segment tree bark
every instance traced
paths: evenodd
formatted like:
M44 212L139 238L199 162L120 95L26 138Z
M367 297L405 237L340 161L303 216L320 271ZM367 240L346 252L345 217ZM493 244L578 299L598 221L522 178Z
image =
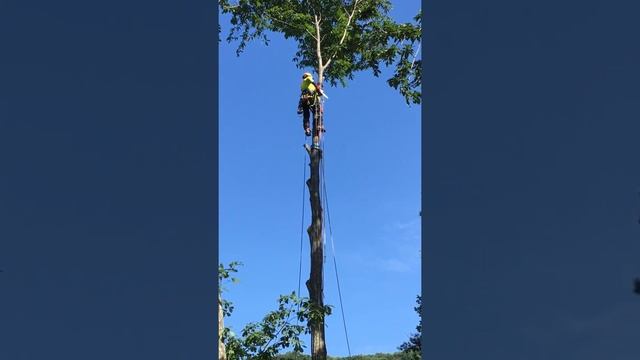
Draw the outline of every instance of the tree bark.
M322 151L318 146L314 146L308 150L310 158L310 177L306 183L309 189L311 209L311 224L307 230L309 236L311 252L311 264L310 277L306 283L309 293L310 300L313 308L321 310L321 317L309 323L311 329L312 360L326 360L327 354L325 340L325 331L323 293L323 212L320 194L320 164L322 160ZM321 115L317 109L314 118L314 126L313 133L319 137L321 136L318 126Z
M323 292L323 262L324 258L323 251L323 212L320 194L320 166L322 159L322 151L319 146L323 128L321 104L317 100L315 106L312 136L313 147L307 148L310 159L310 176L306 183L309 189L311 210L311 224L307 229L310 241L311 259L310 277L306 283L312 308L320 311L320 318L309 321L309 325L311 333L311 360L326 360L327 354L325 340L325 331ZM314 22L316 33L316 54L318 62L318 85L323 86L325 65L323 65L320 27L321 19L321 14L314 14Z
M222 307L222 301L219 296L218 303L218 360L226 360L226 351L224 343L222 341L222 335L224 328L224 315Z

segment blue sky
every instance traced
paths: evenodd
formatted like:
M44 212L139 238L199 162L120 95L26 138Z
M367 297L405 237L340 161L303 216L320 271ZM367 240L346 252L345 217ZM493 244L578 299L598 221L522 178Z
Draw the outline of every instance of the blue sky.
M327 88L329 99L325 104L325 172L330 214L350 343L352 353L393 352L415 329L419 318L413 310L416 295L420 294L420 216L421 106L407 106L403 98L386 84L388 73L377 79L369 73L360 73L344 88ZM303 175L308 157L302 146L305 140L300 117L295 113L302 71L294 66L295 44L275 34L269 46L253 42L239 58L235 54L235 44L220 43L219 126L220 262L238 260L244 263L239 273L240 283L229 287L228 297L236 304L236 311L226 323L238 332L246 322L258 320L276 305L277 296L297 289L301 230ZM327 235L325 274L325 301L335 306L335 313L327 319L327 342L329 355L347 355L347 349L341 322L329 234ZM410 22L420 8L418 1L404 1L395 3L392 15L397 21ZM303 282L308 278L308 237L304 231L302 295L308 295ZM308 193L304 188L305 230L309 223ZM222 15L219 21L228 30L228 18Z

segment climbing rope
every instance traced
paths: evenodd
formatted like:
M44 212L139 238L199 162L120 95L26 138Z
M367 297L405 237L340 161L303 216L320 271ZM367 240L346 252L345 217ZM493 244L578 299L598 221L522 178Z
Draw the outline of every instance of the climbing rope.
M314 130L311 140L313 145L313 136L318 136L318 145L323 155L320 161L320 172L319 177L320 185L318 190L321 202L327 214L327 222L322 221L323 245L323 263L326 263L326 228L326 223L328 223L331 244L334 269L339 299L342 321L349 358L352 356L351 354L349 338L347 328L341 289L334 242L330 217L330 213L326 188L324 160L325 159L323 135L324 126L323 121L324 113L323 100L316 94L313 105L314 109L314 128L318 130L317 135ZM303 174L302 209L302 215L300 239L300 250L298 280L298 294L300 294L301 283L304 229L304 204L306 169L307 163L305 154L305 165ZM324 298L324 288L321 292ZM324 278L324 265L322 277Z
M306 175L306 171L307 163L305 154L303 154L303 164L302 201L301 220L300 243L299 261L298 274L298 278L297 297L301 298L301 290L302 268L303 250L304 234L305 206L305 191ZM300 302L298 302L297 311L298 313L300 310ZM296 325L299 325L299 320L296 315ZM306 142L306 135L305 140Z
M301 294L301 282L303 250L304 227L305 213L305 203L304 199L305 195L306 170L307 164L306 159L306 155L303 154L303 171L302 194L302 207L301 214L302 212L301 220L300 243L299 264L298 279L298 283L297 294L299 298Z
M335 245L333 239L331 222L327 191L326 190L326 186L324 166L324 158L321 161L321 168L322 190L324 205L327 213L327 217L329 228L330 239L331 243L335 276L336 280L343 325L345 336L349 357L351 357L350 344L347 329L342 296L337 263L335 251ZM321 144L323 155L324 156L324 141Z

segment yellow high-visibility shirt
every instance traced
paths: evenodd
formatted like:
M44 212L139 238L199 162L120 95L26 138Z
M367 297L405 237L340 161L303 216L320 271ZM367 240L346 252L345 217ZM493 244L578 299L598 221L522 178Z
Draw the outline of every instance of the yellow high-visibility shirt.
M301 84L301 89L302 91L307 90L312 93L316 91L316 87L313 82L313 81L308 78L306 79L304 79Z

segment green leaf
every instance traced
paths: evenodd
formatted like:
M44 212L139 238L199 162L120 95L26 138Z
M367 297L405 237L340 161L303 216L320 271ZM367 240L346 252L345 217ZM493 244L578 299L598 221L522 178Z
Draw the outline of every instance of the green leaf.
M293 58L294 65L299 69L315 68L317 73L323 72L324 80L333 86L340 84L344 86L360 71L371 70L374 76L380 76L384 67L393 67L394 75L386 82L392 87L398 90L408 104L420 104L421 88L421 61L413 49L421 40L421 9L413 19L415 23L396 23L390 16L391 0L371 0L349 1L335 0L313 1L278 0L239 0L233 5L227 0L219 0L221 12L231 16L227 42L238 42L236 52L239 56L250 42L257 39L268 45L267 33L279 33L296 42L297 50ZM320 32L320 54L323 60L321 65L317 50L318 42L316 32ZM323 69L327 61L331 61L327 67Z

